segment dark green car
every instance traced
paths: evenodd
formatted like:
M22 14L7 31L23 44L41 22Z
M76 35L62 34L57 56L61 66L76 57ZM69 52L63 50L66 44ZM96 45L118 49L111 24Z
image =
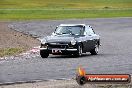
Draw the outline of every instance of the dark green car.
M91 26L83 24L60 24L60 25L56 27L55 32L53 32L51 36L48 36L42 39L41 41L40 54L42 58L46 58L50 55L48 54L59 55L73 55L77 57L81 56L84 53L89 52L93 55L97 55L98 53L100 42L100 36L96 34L95 33L92 28Z

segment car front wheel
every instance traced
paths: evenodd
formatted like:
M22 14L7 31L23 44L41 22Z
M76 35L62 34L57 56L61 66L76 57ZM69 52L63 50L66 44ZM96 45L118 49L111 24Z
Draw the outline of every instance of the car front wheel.
M42 58L47 58L49 55L48 51L46 51L40 50L40 54Z
M83 48L82 50L82 45L78 45L78 51L73 55L76 57L82 56L82 52Z
M99 51L99 46L100 45L96 44L94 49L90 51L91 55L97 55Z

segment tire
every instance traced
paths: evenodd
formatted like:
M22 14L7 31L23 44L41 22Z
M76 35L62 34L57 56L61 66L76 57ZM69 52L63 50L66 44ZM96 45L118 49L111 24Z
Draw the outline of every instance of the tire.
M97 55L99 51L99 46L100 45L96 44L94 49L90 51L91 55Z
M82 56L82 49L83 51L82 46L81 44L79 45L78 46L78 50L74 55L75 57L79 57Z
M47 52L42 50L40 50L40 56L43 58L47 58L49 55L48 50Z

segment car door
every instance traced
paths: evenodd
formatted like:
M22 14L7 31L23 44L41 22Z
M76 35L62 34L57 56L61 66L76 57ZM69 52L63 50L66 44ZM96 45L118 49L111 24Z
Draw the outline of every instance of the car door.
M96 35L90 26L86 26L85 30L85 34L86 40L85 45L84 43L85 49L83 49L87 52L92 51L90 50L94 49L95 45L95 38L94 38Z

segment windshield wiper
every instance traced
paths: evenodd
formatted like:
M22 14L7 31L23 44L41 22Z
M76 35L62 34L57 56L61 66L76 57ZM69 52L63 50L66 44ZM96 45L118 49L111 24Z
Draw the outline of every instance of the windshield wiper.
M54 34L61 35L62 35L62 33L56 33Z
M54 34L60 35L67 34L72 35L76 35L72 33L56 33Z
M67 34L74 35L76 34L70 33L63 33L61 34Z

